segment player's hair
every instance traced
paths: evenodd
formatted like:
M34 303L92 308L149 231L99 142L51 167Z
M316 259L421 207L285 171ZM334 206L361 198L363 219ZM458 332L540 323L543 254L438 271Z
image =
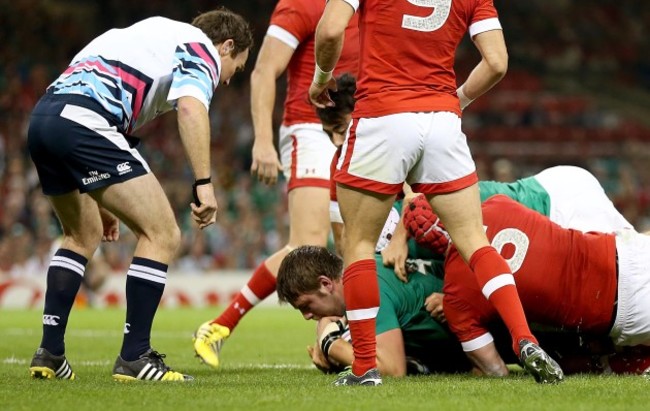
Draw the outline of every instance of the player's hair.
M248 22L241 16L224 7L220 7L215 10L203 13L194 18L191 24L200 29L207 35L214 44L219 44L229 39L234 40L234 48L232 52L232 56L236 56L240 53L253 47L253 34Z
M280 302L294 303L301 295L317 291L320 287L319 276L325 276L333 280L337 280L341 278L343 265L342 259L331 252L326 248L317 246L301 246L291 251L283 260L279 269L277 279L277 294Z
M337 87L337 91L329 91L330 97L335 104L333 107L320 108L316 109L317 114L321 120L322 123L333 124L339 123L343 117L353 111L356 101L354 97L356 90L356 78L349 73L345 73L338 77L336 81Z

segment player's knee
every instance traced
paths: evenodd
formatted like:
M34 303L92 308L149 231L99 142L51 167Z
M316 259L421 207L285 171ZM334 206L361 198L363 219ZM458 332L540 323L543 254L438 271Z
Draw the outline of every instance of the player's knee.
M181 232L179 226L175 223L165 225L163 232L156 236L156 241L161 242L160 247L165 250L171 255L175 254L180 246L181 240Z
M103 233L101 227L97 229L89 225L82 230L78 231L64 231L63 240L61 244L61 248L69 249L87 257L92 256L99 245L101 241Z
M181 233L179 228L175 221L171 220L165 222L161 221L154 225L142 228L140 232L136 232L139 242L147 242L157 251L167 256L174 256L179 247L181 240Z

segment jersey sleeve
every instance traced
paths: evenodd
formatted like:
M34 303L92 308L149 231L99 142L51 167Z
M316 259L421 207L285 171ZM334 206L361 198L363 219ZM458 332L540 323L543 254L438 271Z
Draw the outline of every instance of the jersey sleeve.
M481 33L493 30L501 30L502 28L498 18L498 14L492 0L477 0L471 16L468 30L471 38Z
M189 96L197 98L208 110L214 91L219 83L219 66L216 60L203 43L197 42L191 42L177 46L174 56L174 67L172 71L172 79L170 89L167 98L167 102L172 102L176 107L176 100L181 97Z
M351 6L355 11L355 13L358 9L360 5L360 3L364 0L343 0L343 1Z
M285 0L281 0L277 5L272 15L269 27L267 31L266 35L276 38L295 49L306 39L310 37L314 33L323 8L315 7L306 7L305 4L317 4L317 2L312 0L307 1Z

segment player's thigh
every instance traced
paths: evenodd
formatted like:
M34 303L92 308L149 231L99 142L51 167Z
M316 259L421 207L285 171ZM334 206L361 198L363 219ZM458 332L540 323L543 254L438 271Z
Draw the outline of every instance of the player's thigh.
M115 215L122 221L138 236L146 236L151 242L176 242L179 238L178 228L173 211L165 194L158 180L151 172L138 177L94 191L91 194L96 201Z
M280 130L280 138L279 142L280 156L284 175L288 182L288 189L292 190L297 187L329 187L331 161L336 149L320 124L298 124L291 126L282 126Z
M428 127L425 137L423 154L417 163L410 172L407 181L412 186L413 191L428 194L446 193L465 188L477 182L475 166L466 138L461 128L461 120L455 113L447 112L435 112L426 114L428 121Z
M385 223L395 198L393 194L380 194L362 190L343 185L337 185L337 196L345 226L344 245L344 257L346 266L355 261L362 259L372 258L378 238Z
M64 236L63 240L60 247L71 250L80 254L90 260L101 240L103 229L98 206L96 202L87 194L81 194L76 190L66 194L53 196L49 196L48 198L61 224Z
M427 195L434 210L440 218L458 250L466 262L476 250L489 244L483 228L483 224L479 193L477 183L466 188L449 193L432 196Z
M293 248L302 245L315 245L326 246L330 226L330 221L329 217L330 211L330 197L329 188L317 187L303 186L292 189L288 194L290 225L290 236L289 243Z
M424 149L424 143L423 139L427 126L426 116L421 113L400 113L379 117L354 119L337 164L336 181L345 185L379 193L390 194L396 194L401 191L403 182L411 169L418 161Z

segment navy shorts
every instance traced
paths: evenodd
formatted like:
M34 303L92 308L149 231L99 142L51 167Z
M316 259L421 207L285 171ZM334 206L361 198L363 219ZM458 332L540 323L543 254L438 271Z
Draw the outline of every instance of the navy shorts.
M44 195L61 195L77 190L84 193L132 179L150 172L150 168L135 147L138 139L126 136L116 125L117 121L90 97L80 95L52 94L48 93L39 100L31 115L28 133L28 145L31 156L37 170Z

